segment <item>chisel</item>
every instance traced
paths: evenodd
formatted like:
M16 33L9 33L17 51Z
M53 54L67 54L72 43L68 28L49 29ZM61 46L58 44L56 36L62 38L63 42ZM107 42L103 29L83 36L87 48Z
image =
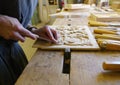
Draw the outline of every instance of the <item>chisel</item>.
M106 26L104 27L108 26L115 27L120 27L120 24L108 23L101 22L99 21L89 20L88 24L91 26Z

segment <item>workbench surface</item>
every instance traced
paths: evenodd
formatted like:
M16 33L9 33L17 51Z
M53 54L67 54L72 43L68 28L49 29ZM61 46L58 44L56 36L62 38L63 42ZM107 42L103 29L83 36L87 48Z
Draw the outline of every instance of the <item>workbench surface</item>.
M71 51L71 60L70 69L70 73L66 74L63 73L63 55L64 51L45 51L38 49L37 51L27 66L18 80L15 85L119 85L120 83L120 74L119 72L115 72L107 71L103 70L102 65L103 61L120 61L120 52L104 51L94 51L96 52L88 51Z
M97 51L77 51L71 50L70 66L69 73L63 73L64 54L64 50L56 50L58 51L52 50L44 50L38 49L23 72L19 78L18 79L15 85L120 85L120 72L115 72L103 70L102 65L103 62L106 61L120 61L120 52L118 51L104 51L101 50ZM62 22L58 22L61 20L56 20L58 21L54 23L55 25L59 23L61 25L62 23L65 24L62 20ZM78 21L77 24L79 24ZM82 23L84 23L83 21Z

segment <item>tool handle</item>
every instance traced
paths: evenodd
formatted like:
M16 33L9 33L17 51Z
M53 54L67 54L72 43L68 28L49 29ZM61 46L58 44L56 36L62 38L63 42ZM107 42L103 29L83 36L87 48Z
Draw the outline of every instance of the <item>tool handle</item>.
M120 41L114 40L102 39L97 39L97 41L99 45L102 49L109 50L113 50L120 51Z
M96 34L94 35L96 39L100 38L105 39L109 39L116 40L120 40L120 36L119 35L107 34Z
M107 62L103 62L102 66L104 70L119 71L120 71L120 61L118 62L111 62L105 61Z
M109 30L104 29L100 29L96 28L95 30L94 28L94 33L103 34L103 33L106 34L116 34L116 32Z

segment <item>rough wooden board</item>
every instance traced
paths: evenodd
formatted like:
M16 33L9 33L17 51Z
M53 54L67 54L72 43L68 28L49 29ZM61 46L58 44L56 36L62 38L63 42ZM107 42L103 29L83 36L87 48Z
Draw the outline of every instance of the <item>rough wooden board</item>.
M73 10L78 9L85 10L90 8L90 5L86 4L66 4L64 8L67 9L75 9Z
M70 80L70 85L120 85L120 73L118 72L112 72L103 70L102 65L103 61L120 61L120 52L115 52L115 51L113 52L109 51L111 52L106 51L108 52L99 52L95 51L97 52L72 52L71 59L71 65Z
M120 15L116 13L92 13L90 17L90 19L98 21L110 22L115 21L120 21Z
M87 17L73 18L72 18L68 16L69 17L63 18L57 18L53 24L54 25L61 25L68 26L68 24L75 25L88 25L88 18ZM58 21L59 21L59 22L58 23ZM64 23L63 24L63 22L64 22Z
M100 49L96 41L91 32L87 26L81 26L84 27L87 33L91 43L93 44L91 46L83 45L85 46L79 45L72 46L68 45L57 45L50 43L47 42L42 40L38 40L34 43L33 47L38 48L44 49L55 50L60 50L66 48L71 48L71 50L99 50Z
M69 85L69 75L66 75L62 73L63 61L63 54L62 52L54 51L44 51L38 50L34 56L31 60L27 67L25 69L22 74L18 80L15 85Z

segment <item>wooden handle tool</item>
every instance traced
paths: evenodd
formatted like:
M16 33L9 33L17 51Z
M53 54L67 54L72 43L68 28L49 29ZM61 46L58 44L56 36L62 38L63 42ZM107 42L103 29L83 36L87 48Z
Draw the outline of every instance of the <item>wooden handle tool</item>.
M120 40L120 35L107 34L95 34L95 38L98 39L99 38L106 39L119 40Z
M113 24L101 22L99 21L89 20L88 24L91 26L106 26L104 27L108 26L115 27L120 27L120 25L118 24Z
M94 33L103 34L118 34L114 31L105 29L100 29L96 28L95 30L94 28Z
M102 66L104 70L119 71L120 71L120 61L118 62L111 62L105 61L107 62L103 62Z
M88 24L91 26L108 26L108 24L105 24L107 23L97 21L89 20Z
M100 47L106 50L113 50L120 51L120 41L114 40L102 39L97 39L97 41Z

